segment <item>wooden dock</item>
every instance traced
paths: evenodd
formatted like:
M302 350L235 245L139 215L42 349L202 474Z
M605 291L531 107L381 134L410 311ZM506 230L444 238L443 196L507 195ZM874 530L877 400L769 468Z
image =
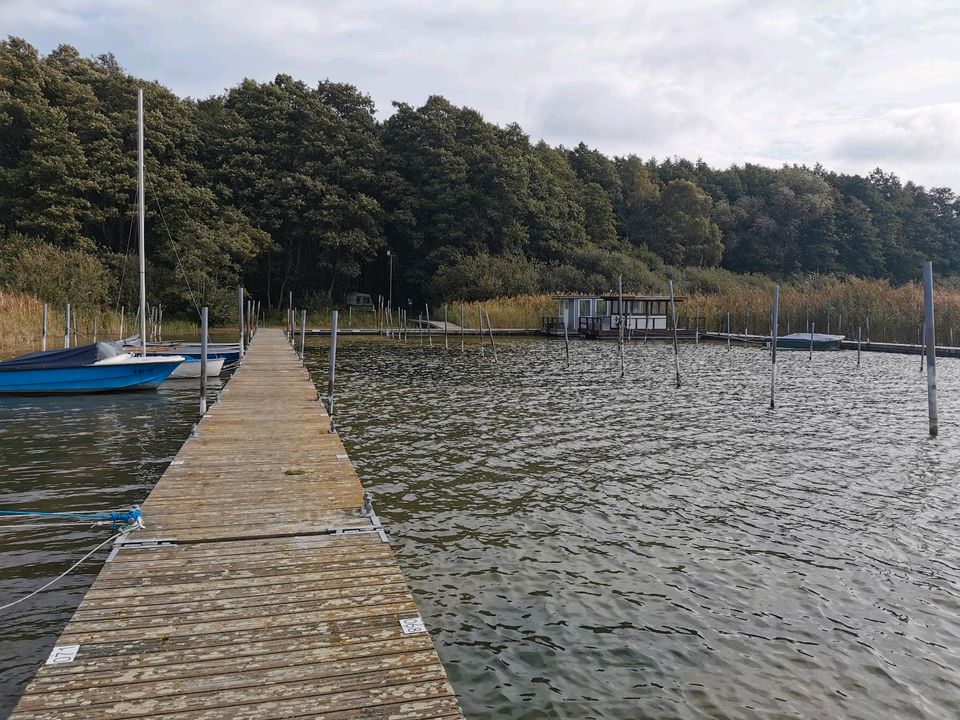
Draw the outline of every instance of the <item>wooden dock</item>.
M462 718L457 700L375 513L363 513L363 489L338 436L329 433L329 421L308 375L280 330L261 328L240 368L155 486L142 508L146 528L124 536L59 638L47 664L40 668L11 716L15 719L164 717L172 719L305 718Z

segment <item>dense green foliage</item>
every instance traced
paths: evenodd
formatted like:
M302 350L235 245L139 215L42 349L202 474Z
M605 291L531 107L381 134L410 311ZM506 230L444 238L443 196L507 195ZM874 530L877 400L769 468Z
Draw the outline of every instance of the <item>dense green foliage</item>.
M928 190L878 170L865 177L833 173L822 168L737 166L717 171L702 162L609 157L582 144L572 149L532 142L518 125L494 126L475 111L431 96L421 108L397 103L390 118L378 122L372 100L351 86L327 81L312 87L283 74L267 84L246 80L222 95L199 101L179 98L161 86L129 76L110 55L86 60L66 45L43 57L24 41L11 37L0 47L0 284L59 301L75 278L100 284L89 296L101 304L133 303L136 87L144 88L146 113L148 263L151 299L185 315L201 302L223 316L231 309L238 281L270 307L282 306L291 290L298 304L319 307L352 288L387 295L389 250L394 254L394 301L464 299L546 291L599 291L612 289L620 272L631 289L659 289L666 266L724 269L782 277L811 273L845 273L903 281L916 275L921 258L932 257L940 274L960 273L960 203L948 188Z

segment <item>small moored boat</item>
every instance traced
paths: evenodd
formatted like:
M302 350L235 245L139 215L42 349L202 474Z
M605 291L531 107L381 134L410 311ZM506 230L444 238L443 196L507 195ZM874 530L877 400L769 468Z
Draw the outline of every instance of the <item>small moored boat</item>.
M185 361L176 368L170 376L173 379L193 379L200 378L201 370L201 359L185 356ZM210 359L208 355L207 366L207 375L212 378L219 376L222 371L225 360L221 358ZM156 357L167 358L171 355L148 355L148 357Z
M0 394L55 394L145 390L155 390L184 360L182 356L156 357L140 357L121 352L120 346L115 343L100 342L66 349L31 353L0 363Z

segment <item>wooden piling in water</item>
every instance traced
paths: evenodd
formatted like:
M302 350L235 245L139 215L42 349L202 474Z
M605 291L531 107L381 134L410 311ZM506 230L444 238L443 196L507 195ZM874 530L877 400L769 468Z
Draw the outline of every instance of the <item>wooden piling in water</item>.
M64 343L64 347L65 349L70 347L71 317L71 304L67 302L65 312L65 320Z
M429 308L428 304L425 304L425 308L427 325L427 329L429 344L430 349L433 347L432 336L432 327L430 317Z
M673 343L675 364L676 382L676 387L681 388L681 379L679 367L679 349L677 333L677 318L673 283L672 279L668 281L668 287L670 299L671 315L673 330Z
M729 312L727 312L726 317L727 321L726 325L727 333L727 348L729 352L731 345L731 316Z
M464 342L464 305L462 302L460 305L460 348L462 355L465 351Z
M938 405L936 379L936 352L934 306L932 267L932 261L925 261L923 265L924 318L924 339L927 355L927 386L929 435L935 438L938 434Z
M200 416L203 417L207 411L208 360L208 307L205 306L201 308L201 336L200 381Z
M862 335L862 331L863 327L862 326L858 326L857 352L857 366L859 367L861 363L861 351Z
M480 354L484 356L484 347L483 328L482 309L478 303L478 325L479 329L480 349Z
M925 353L924 336L924 326L922 322L918 330L918 341L920 360L920 372L923 372L924 368L924 357Z
M815 322L812 322L811 325L810 333L809 356L809 360L813 361L812 360L814 342L815 326Z
M48 306L45 302L42 307L41 337L41 351L46 351L47 339L48 317Z
M448 303L444 303L444 342L445 350L449 351L448 336Z
M304 353L305 345L305 329L306 319L307 313L305 309L301 311L301 321L300 344L300 354L301 364L305 364L305 357Z
M496 364L497 360L497 353L491 324L488 312L484 308L484 313L486 317L488 330L493 354L493 359Z
M244 290L241 284L237 289L238 305L239 345L239 353L241 360L245 353L244 332ZM292 291L291 293L291 303L292 301Z
M330 419L330 433L336 433L334 414L334 393L337 343L338 325L338 311L334 309L331 313L331 328L330 343L328 359L328 380L327 395L328 401L327 406Z
M770 398L770 408L775 409L776 369L776 362L779 316L779 285L774 285L774 292L771 327L771 375Z
M624 321L625 317L623 295L623 276L619 274L618 285L619 302L618 309L618 337L621 378L625 376L624 339Z

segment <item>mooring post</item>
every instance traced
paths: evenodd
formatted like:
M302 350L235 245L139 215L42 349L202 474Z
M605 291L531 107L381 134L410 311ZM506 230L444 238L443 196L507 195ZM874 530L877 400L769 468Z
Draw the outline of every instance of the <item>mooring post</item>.
M696 312L695 329L695 345L699 345L699 334L700 316L700 312L699 307Z
M42 316L41 339L41 351L46 351L48 319L48 306L45 302L42 307Z
M483 323L482 316L482 310L478 302L478 320L479 330L480 350L480 354L484 355Z
M432 327L430 319L429 307L428 304L425 304L426 317L427 325L427 330L429 342L429 347L433 348L432 337Z
M64 348L70 348L71 317L71 304L67 302L65 312L65 321Z
M338 320L338 311L334 309L331 313L331 334L328 364L328 411L330 418L330 433L336 433L334 418L334 393L335 375Z
M870 317L868 314L865 321L866 327L866 340L869 347L870 344Z
M241 359L245 353L244 334L244 290L242 286L238 286L238 301L239 323L239 354Z
M422 348L424 347L423 338L423 315L419 313L418 318L418 334L420 342L420 347Z
M858 328L857 351L857 366L859 367L861 363L861 355L862 333L863 327L861 324Z
M624 340L624 316L623 289L623 277L621 273L618 277L618 335L619 355L621 374L622 379L625 375Z
M305 327L307 312L304 308L301 312L300 352L301 364L305 366L304 346L305 348Z
M936 437L938 433L938 410L936 380L936 349L932 265L931 260L923 263L923 280L925 315L924 327L925 331L925 341L927 356L927 389L928 401L929 433L931 437Z
M72 320L73 332L73 347L79 347L79 320L74 311Z
M445 350L449 351L448 336L448 303L444 303L444 340Z
M671 318L673 329L673 342L675 362L676 385L677 389L681 387L681 380L679 368L679 354L677 332L677 318L673 282L671 278L668 283L671 311Z
M463 354L465 350L464 345L464 303L460 302L460 345L461 353Z
M923 372L924 366L925 344L925 327L923 322L918 329L918 342L920 358L920 372Z
M207 409L208 360L208 307L204 305L201 309L201 347L200 370L200 417L205 416Z
M486 317L489 336L491 341L491 345L493 353L493 359L496 364L497 360L497 355L492 328L488 312L484 308L484 313Z
M726 322L727 336L727 348L729 352L731 345L731 316L728 311L726 316L727 324Z
M770 408L775 409L776 358L777 344L778 338L779 306L779 285L774 285L774 292L772 316L771 331L771 376L770 399Z
M563 322L565 347L566 361L568 367L570 363L569 340L567 324L567 317L563 314L562 309L562 303L560 307L561 316L562 324Z
M810 333L809 356L809 360L813 361L812 360L812 356L814 345L815 323L816 322L812 322L810 326Z

